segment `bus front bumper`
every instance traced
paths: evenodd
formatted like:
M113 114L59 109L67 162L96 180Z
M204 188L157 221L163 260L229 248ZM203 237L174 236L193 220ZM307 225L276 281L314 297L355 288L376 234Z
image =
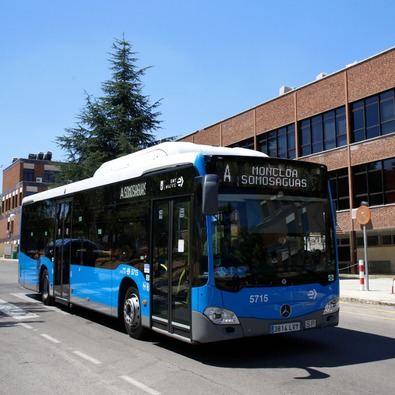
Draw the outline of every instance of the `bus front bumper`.
M240 324L236 325L217 325L213 323L203 314L192 310L192 342L203 343L221 341L247 337L281 333L299 332L312 329L329 327L338 325L339 319L339 311L329 314L323 314L323 309L315 312L300 316L287 319L271 320L252 318L239 318Z

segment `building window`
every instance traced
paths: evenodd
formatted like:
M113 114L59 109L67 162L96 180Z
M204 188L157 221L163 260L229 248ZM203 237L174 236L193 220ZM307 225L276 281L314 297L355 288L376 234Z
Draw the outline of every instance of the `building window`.
M338 254L340 266L344 269L348 266L349 266L349 262L351 261L350 248L350 239L348 235L337 235L337 242Z
M348 173L347 168L343 168L335 171L328 172L328 176L331 188L332 194L332 198L336 208L336 210L342 210L349 209L349 194L348 177Z
M370 163L354 167L353 170L354 199L354 207L358 207L361 201L368 201L370 205L377 205L395 203L395 158L390 158L385 160Z
M53 171L44 171L43 178L43 182L46 183L55 183L55 179L56 173Z
M382 161L379 161L357 166L353 168L354 192L354 207L359 207L361 202L362 201L366 201L371 205L380 205L384 203L384 198L382 174Z
M353 142L356 142L395 132L395 108L394 89L358 101L351 104L352 118L351 116L352 126L351 125Z
M340 108L323 113L310 118L305 119L300 122L300 148L301 156L307 155L342 146L346 144L346 133L345 110L344 106Z
M257 149L262 152L266 153L268 156L289 159L293 159L296 157L295 140L295 129L294 124L290 124L281 128L265 133L259 136L258 137Z
M385 234L381 236L381 244L384 245L388 245L390 246L395 245L395 235L393 234Z
M376 246L394 246L395 244L395 235L387 233L389 231L385 231L387 232L383 234L374 234L374 233L367 236L367 243L369 247ZM363 237L358 235L357 240L357 246L359 247L363 247L364 245Z
M384 200L386 204L391 203L395 203L395 158L391 158L383 161L383 165L384 181L385 191Z
M23 181L27 182L31 182L35 181L34 176L34 169L23 169Z
M229 145L229 147L235 148L235 147L251 149L254 149L254 138L250 138L243 140L233 144Z

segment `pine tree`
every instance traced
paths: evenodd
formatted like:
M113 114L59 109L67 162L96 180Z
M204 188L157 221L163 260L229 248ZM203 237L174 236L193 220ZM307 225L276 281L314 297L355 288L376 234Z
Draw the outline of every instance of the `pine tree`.
M62 181L70 180L74 181L92 176L95 170L104 162L149 146L154 142L153 132L159 128L160 122L158 118L160 114L157 110L160 100L151 104L148 96L144 96L142 92L143 86L141 80L148 68L138 68L136 64L138 60L131 48L131 44L124 39L120 40L116 39L113 45L109 60L111 64L112 78L102 84L103 96L97 99L86 93L85 105L78 117L77 127L65 129L65 135L56 138L57 145L66 152L68 162L62 168Z

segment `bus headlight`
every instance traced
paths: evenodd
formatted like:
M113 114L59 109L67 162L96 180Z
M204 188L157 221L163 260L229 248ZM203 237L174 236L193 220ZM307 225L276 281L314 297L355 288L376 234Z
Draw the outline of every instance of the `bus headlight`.
M339 298L336 297L336 298L331 299L326 305L323 314L325 315L333 313L338 311L339 309Z
M217 307L207 307L204 312L204 316L205 314L214 324L223 325L233 325L238 324L240 323L235 313L229 310Z

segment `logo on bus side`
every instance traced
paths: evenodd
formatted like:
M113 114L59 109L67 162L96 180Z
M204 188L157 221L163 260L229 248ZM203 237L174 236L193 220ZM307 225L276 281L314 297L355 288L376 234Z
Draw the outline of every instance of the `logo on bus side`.
M127 199L146 195L146 182L143 183L126 186L121 188L120 193L120 199Z
M181 177L176 177L172 178L169 180L160 180L159 188L161 192L162 191L175 188L182 188L184 184L184 180L183 176L179 176Z

